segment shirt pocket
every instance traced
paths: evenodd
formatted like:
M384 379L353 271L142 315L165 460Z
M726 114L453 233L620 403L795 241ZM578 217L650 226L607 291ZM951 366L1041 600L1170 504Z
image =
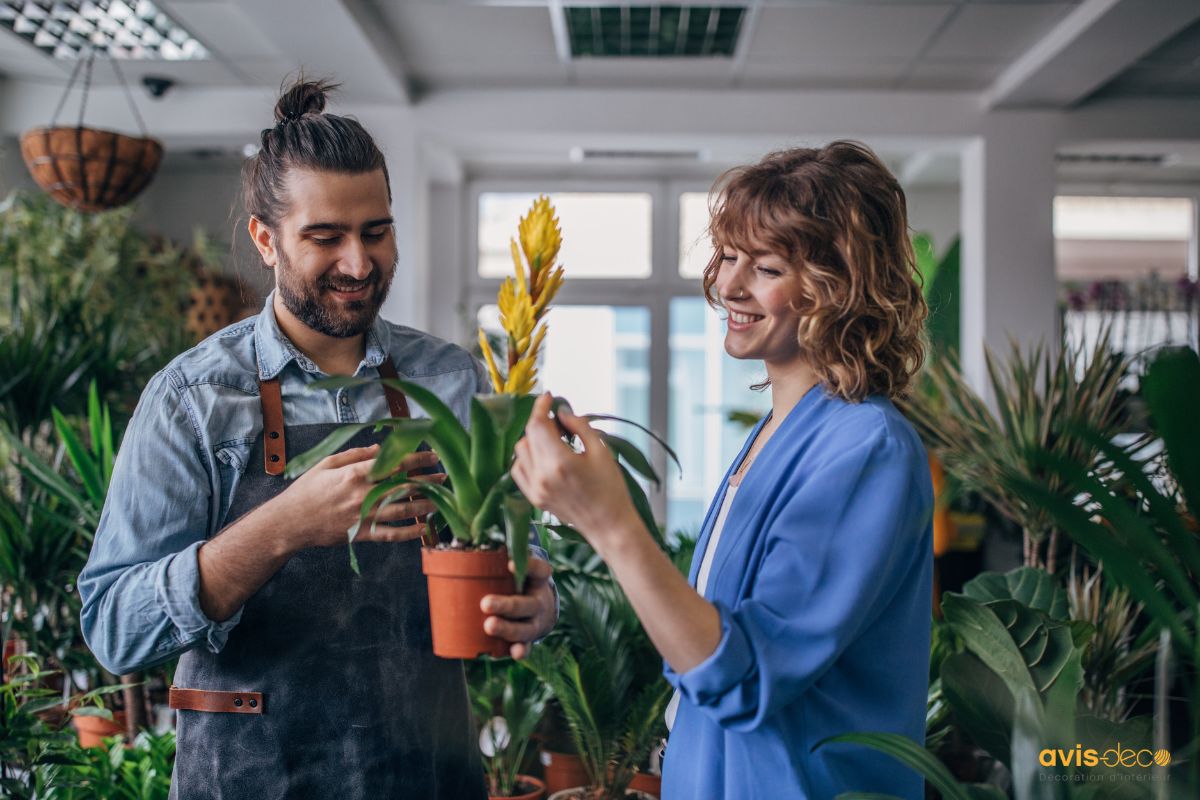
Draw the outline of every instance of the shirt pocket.
M214 447L214 454L218 467L221 500L219 520L217 530L221 530L225 525L235 492L240 481L248 466L254 442L254 438L243 438L223 442Z

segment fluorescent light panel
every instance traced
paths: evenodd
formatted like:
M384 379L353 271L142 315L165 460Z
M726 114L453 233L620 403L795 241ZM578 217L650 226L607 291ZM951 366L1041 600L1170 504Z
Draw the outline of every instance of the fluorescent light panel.
M9 30L56 59L77 60L91 48L98 54L125 60L161 60L174 61L207 59L210 55L198 40L149 0L0 0L0 26Z

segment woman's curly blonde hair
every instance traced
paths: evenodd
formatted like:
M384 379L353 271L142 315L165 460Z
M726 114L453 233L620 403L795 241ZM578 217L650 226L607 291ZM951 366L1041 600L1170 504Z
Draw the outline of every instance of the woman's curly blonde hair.
M908 231L905 195L895 177L870 149L858 142L838 140L820 148L797 148L771 153L756 164L731 169L718 178L710 194L710 230L716 252L703 273L704 294L711 306L722 305L713 291L725 246L751 253L763 250L779 255L800 269L804 291L792 303L802 316L797 335L807 362L829 392L855 403L875 393L894 399L906 394L926 355L923 328L927 312Z

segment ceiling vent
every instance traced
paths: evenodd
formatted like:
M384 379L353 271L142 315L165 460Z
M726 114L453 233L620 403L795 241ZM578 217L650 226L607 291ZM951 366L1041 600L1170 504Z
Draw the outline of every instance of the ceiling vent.
M697 150L669 150L572 148L570 152L570 157L573 162L614 161L687 161L700 162L705 160L704 154Z
M609 58L632 57L671 58L732 57L746 12L746 7L721 6L651 5L636 6L607 5L603 6L568 6L564 8L570 52L573 58Z
M1054 157L1059 164L1104 165L1131 165L1154 166L1162 165L1167 158L1165 154L1078 153L1077 153L1059 153Z

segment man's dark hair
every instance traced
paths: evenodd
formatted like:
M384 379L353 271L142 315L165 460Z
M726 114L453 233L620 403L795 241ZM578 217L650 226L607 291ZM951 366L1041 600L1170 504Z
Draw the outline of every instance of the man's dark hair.
M258 154L246 160L242 170L242 192L246 212L274 229L287 211L283 185L289 170L295 168L351 174L358 174L382 169L387 186L389 203L391 199L390 181L384 157L372 137L356 119L323 113L327 96L341 86L326 80L307 81L301 78L281 95L275 107L275 126L261 131L261 146Z

